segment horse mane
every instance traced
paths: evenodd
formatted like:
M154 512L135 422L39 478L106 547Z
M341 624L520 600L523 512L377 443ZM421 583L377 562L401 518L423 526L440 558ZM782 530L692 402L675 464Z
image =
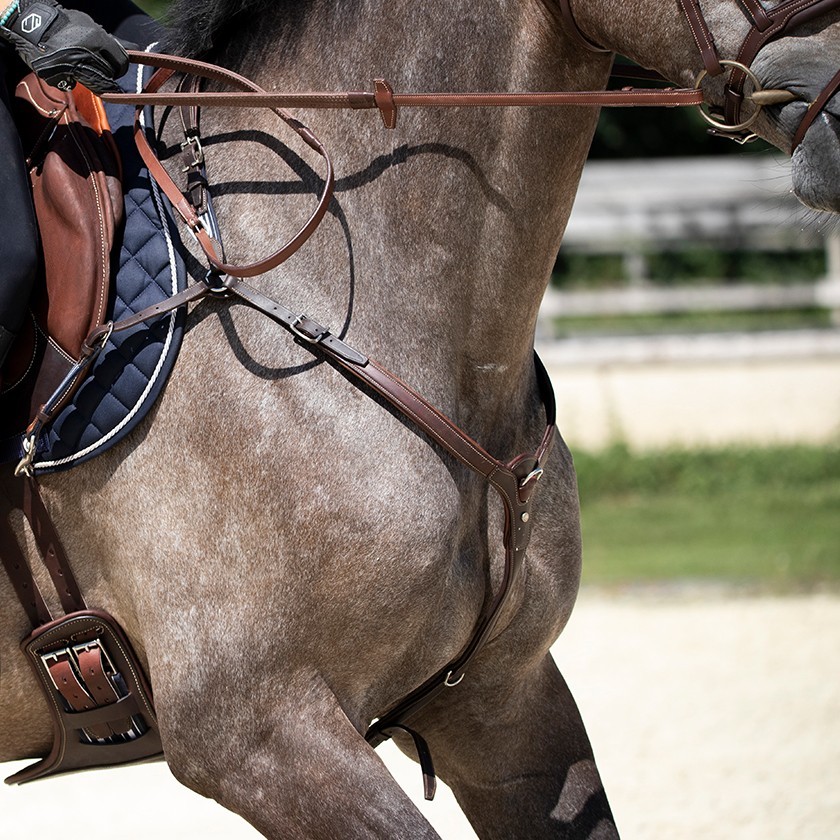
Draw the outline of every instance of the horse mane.
M240 30L247 25L253 25L253 18L272 12L276 15L284 5L291 11L301 4L299 0L197 0L174 0L166 18L169 32L166 41L166 51L189 58L208 58L222 48Z

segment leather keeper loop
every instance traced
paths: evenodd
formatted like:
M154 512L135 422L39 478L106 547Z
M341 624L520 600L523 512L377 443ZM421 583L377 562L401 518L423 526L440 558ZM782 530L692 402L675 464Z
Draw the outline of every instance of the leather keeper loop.
M398 110L394 100L394 95L393 90L386 80L382 79L374 79L374 96L376 105L380 112L385 127L389 129L395 129L397 124L397 118Z

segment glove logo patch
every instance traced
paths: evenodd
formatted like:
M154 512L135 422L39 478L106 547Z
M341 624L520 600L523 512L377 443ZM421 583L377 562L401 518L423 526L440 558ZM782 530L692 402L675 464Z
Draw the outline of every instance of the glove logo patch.
M33 12L23 18L20 24L22 31L27 34L32 34L42 26L43 22L42 16L36 12Z

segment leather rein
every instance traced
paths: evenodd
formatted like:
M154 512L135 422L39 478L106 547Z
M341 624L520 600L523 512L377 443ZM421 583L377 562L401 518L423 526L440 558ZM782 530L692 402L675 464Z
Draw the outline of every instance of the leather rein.
M734 60L721 59L713 35L703 14L699 0L679 0L704 66L695 83L698 89L706 76L717 77L729 70L730 74L724 88L723 113L700 111L714 133L745 144L758 136L749 131L764 106L787 103L799 98L791 92L763 90L760 82L750 68L761 49L771 42L785 36L793 29L839 7L840 0L785 0L772 9L767 9L757 0L737 0L749 23L750 29ZM792 139L791 154L798 148L809 129L830 100L840 89L840 70L809 106ZM593 41L580 30L573 13L571 0L560 0L561 18L567 32L580 47L595 53L612 53ZM747 118L742 117L743 104L750 100L756 107ZM752 86L752 93L744 93L748 79Z
M499 495L505 512L503 576L497 592L477 622L471 638L460 654L376 720L364 736L375 747L400 729L413 737L423 766L426 798L434 795L434 773L427 745L406 723L438 694L459 684L476 655L489 643L518 580L533 528L533 500L555 439L555 404L549 376L535 354L536 379L546 414L545 431L536 449L505 462L497 459L388 369L359 352L314 319L290 310L244 281L280 266L310 238L324 217L332 199L335 177L329 154L314 133L284 108L372 109L379 112L386 128L395 129L400 109L409 107L544 106L573 105L604 106L699 106L704 102L700 84L705 74L719 74L724 66L735 64L729 86L741 100L752 99L756 112L766 105L791 101L795 96L786 91L765 91L746 65L717 59L713 42L695 0L681 0L707 67L693 89L640 89L531 93L396 93L385 80L375 80L373 91L286 93L269 92L237 73L202 62L167 55L130 51L131 61L159 68L141 94L105 94L105 101L136 106L135 138L140 153L151 174L197 240L210 266L206 277L176 295L129 318L94 329L86 340L81 360L31 423L23 443L25 455L16 472L32 479L35 472L36 444L41 432L63 408L112 334L153 320L206 297L237 298L259 310L288 330L296 341L349 374L356 385L379 395L457 460L492 485ZM143 109L149 105L178 106L193 113L193 119L184 119L186 172L204 177L204 161L195 113L199 106L267 107L325 161L322 193L312 214L289 240L264 259L240 266L227 263L214 224L208 224L208 208L194 204L191 192L183 193L159 161L146 136L142 118ZM779 37L794 23L840 5L840 0L790 0L767 14L773 37ZM161 90L176 73L233 86L234 92L198 92L197 81L191 90ZM565 20L577 41L589 49L602 51L577 30L568 0L561 0ZM736 103L732 105L735 121L719 130L730 136L741 130ZM738 93L737 72L753 81L752 94ZM642 70L630 72L632 78L661 79L657 75ZM809 109L802 137L820 111ZM757 0L740 0L759 17ZM840 85L840 73L834 91L821 97L823 106ZM779 22L777 13L783 7L792 11ZM42 610L35 604L29 609L38 620ZM741 53L747 58L757 39L748 40L752 46Z

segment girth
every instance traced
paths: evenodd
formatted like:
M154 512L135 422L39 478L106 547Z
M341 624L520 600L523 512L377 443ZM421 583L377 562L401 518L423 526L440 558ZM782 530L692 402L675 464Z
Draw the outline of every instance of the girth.
M22 651L43 691L53 722L53 747L46 757L5 780L9 784L19 784L67 772L151 760L163 755L150 688L136 655L117 621L110 614L87 607L58 535L42 501L35 481L30 477L14 482L6 492L9 513L19 509L27 520L65 615L53 617L8 521L0 522L0 557L17 596L34 630L20 643Z
M747 130L757 117L763 104L781 104L785 101L793 101L796 97L791 93L788 99L756 98L756 108L751 116L742 119L742 109L746 98L745 87L748 80L760 90L760 84L750 69L760 50L771 42L788 34L791 30L840 6L840 0L786 0L772 9L765 9L758 0L738 0L739 5L750 23L750 29L734 59L726 60L720 58L713 36L703 14L699 0L679 0L704 66L704 71L698 79L698 85L705 75L720 76L728 67L731 72L724 89L724 100L722 121L701 111L715 133L743 142L756 137ZM833 78L809 107L792 139L791 154L799 146L807 131L828 102L840 89L840 72ZM610 52L594 42L581 31L575 19L570 0L560 0L561 18L568 34L582 47L594 52Z

